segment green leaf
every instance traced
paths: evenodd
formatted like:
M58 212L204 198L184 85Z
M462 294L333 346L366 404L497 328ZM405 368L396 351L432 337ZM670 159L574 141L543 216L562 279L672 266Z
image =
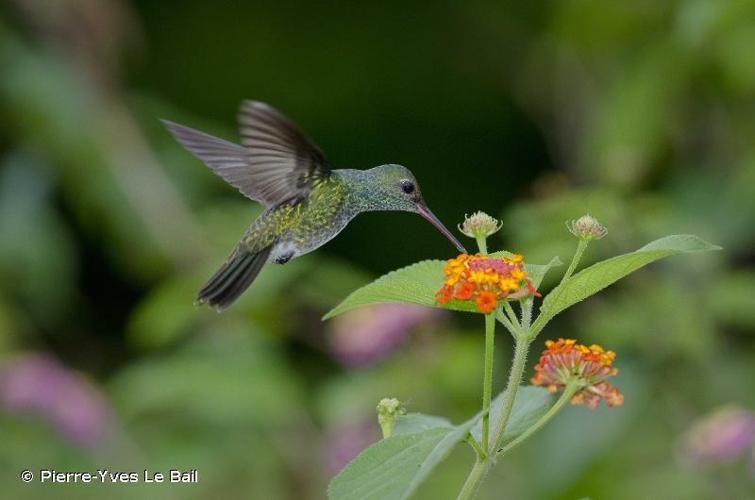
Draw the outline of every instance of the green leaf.
M504 433L498 446L504 445L511 441L530 427L549 409L552 397L545 388L527 385L519 387L511 414ZM491 403L491 429L500 416L503 399L507 391L503 391ZM481 438L481 416L477 415L474 419L476 423L470 432L479 442Z
M436 303L435 294L441 287L444 279L443 268L446 261L436 260L426 260L391 272L364 286L354 291L342 302L322 318L326 320L352 309L377 303L394 302L416 304L434 307L441 307ZM533 281L538 285L547 270L556 265L560 265L560 261L556 257L549 264L543 265L526 264L525 268L532 277ZM467 312L478 312L474 303L467 301L458 301L452 300L441 308ZM494 257L511 256L509 252L501 252L490 254Z
M526 264L525 267L528 273L534 287L537 289L540 285L547 272L553 267L561 266L562 263L558 256L552 258L550 262L544 265L532 264Z
M328 319L354 308L377 303L394 302L408 303L431 306L435 305L435 293L442 283L444 262L439 260L425 260L389 273L366 285L354 291L341 303L325 315L322 319Z
M709 243L693 235L673 235L656 240L633 252L617 256L597 263L579 272L555 288L544 300L540 310L540 316L537 321L540 329L551 319L560 312L594 294L640 268L662 258L678 254L718 250L722 248Z
M414 492L433 470L470 431L476 439L480 439L482 413L478 414L461 425L453 427L446 418L420 414L403 415L399 417L391 437L377 442L363 451L331 481L328 491L329 498L333 500L406 499ZM509 442L528 428L548 410L552 396L543 388L532 386L520 386L502 444ZM492 403L491 423L495 421L500 413L503 397L503 392Z
M428 415L417 413L411 413L404 415L400 415L397 419L393 429L393 435L406 434L410 434L424 431L435 428L454 428L450 421L443 417Z
M331 482L328 489L328 497L333 500L388 500L409 498L434 469L466 435L475 421L471 420L455 428L438 427L408 434L398 434L377 442L364 450L337 475Z

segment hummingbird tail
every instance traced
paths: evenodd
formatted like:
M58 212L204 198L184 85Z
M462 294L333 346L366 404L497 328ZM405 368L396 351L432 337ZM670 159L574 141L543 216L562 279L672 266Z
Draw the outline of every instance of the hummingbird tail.
M200 304L207 304L220 311L230 306L250 285L256 277L267 260L272 249L272 245L256 253L252 253L244 249L235 249L229 258L198 292L195 303Z

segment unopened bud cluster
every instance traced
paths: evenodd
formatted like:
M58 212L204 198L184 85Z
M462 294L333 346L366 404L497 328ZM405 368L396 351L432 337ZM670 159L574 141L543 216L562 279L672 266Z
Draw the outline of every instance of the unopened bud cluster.
M607 233L607 229L602 225L595 218L588 214L575 220L569 221L566 224L569 231L577 238L588 241L602 239Z
M470 216L465 215L465 220L459 227L459 229L462 233L471 238L476 238L487 237L495 233L501 229L502 223L489 215L481 211L477 211Z
M378 421L382 430L384 438L390 437L395 423L398 416L404 414L405 411L400 401L395 398L383 398L378 404L376 409L378 417Z

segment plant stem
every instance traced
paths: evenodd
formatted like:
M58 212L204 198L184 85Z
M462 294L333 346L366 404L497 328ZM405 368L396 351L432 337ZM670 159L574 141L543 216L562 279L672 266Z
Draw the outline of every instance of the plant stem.
M489 460L482 460L478 458L474 466L470 472L456 500L468 500L474 498L488 470L489 464Z
M521 325L516 314L511 305L507 300L503 300L503 306L506 313L510 321L515 328L519 329Z
M541 418L525 431L498 451L499 454L504 454L514 448L527 439L541 428L552 419L573 396L579 390L581 386L577 380L573 380L565 387L564 391L557 401Z
M500 415L496 423L492 439L486 439L485 434L489 411L484 414L483 421L483 441L482 445L485 450L494 450L500 442L512 411L520 380L525 366L529 343L529 338L526 332L518 332L514 333L516 341L514 358L508 380ZM495 454L488 452L484 457L478 453L477 459L465 482L456 500L465 500L474 498L485 476L492 465ZM486 325L489 317L494 317L486 314ZM486 355L488 350L486 347Z
M523 329L527 329L530 327L532 318L532 311L534 303L534 299L532 297L528 297L520 302L521 314L521 325Z
M482 448L480 444L471 434L466 434L465 441L474 449L477 454L478 460L483 460L487 458L487 454Z
M515 325L514 326L500 307L496 311L496 317L513 336L519 335L519 329Z
M514 357L510 371L508 380L503 399L500 416L496 422L492 440L489 449L495 449L502 438L511 414L518 389L524 370L530 341L529 337L526 333L522 333L516 336Z
M482 430L481 439L482 447L486 454L489 452L489 411L491 402L493 367L494 339L495 329L495 317L493 313L485 315L485 347L484 370L483 393L483 405Z
M380 425L383 438L384 439L391 437L392 434L393 422L381 421L379 423Z
M559 284L559 285L565 282L572 275L576 268L583 255L583 254L589 243L589 240L580 239L577 248L568 268L567 269Z
M478 245L479 250L481 255L487 255L487 249L486 236L479 236L475 238Z

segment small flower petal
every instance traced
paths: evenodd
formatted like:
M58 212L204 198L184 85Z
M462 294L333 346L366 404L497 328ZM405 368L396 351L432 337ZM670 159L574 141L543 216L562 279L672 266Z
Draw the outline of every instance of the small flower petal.
M476 305L480 311L486 314L490 313L496 306L497 302L495 293L488 291L481 291L476 300Z
M605 380L609 377L616 375L617 369L612 366L616 354L611 351L606 351L600 346L596 344L589 346L579 344L573 339L558 339L558 341L545 341L546 349L542 354L535 368L535 373L531 380L531 384L543 386L552 393L564 389L569 382L577 381L581 382L581 388L571 399L572 405L584 404L590 408L596 408L602 400L610 407L619 405L623 403L623 397L617 388Z

